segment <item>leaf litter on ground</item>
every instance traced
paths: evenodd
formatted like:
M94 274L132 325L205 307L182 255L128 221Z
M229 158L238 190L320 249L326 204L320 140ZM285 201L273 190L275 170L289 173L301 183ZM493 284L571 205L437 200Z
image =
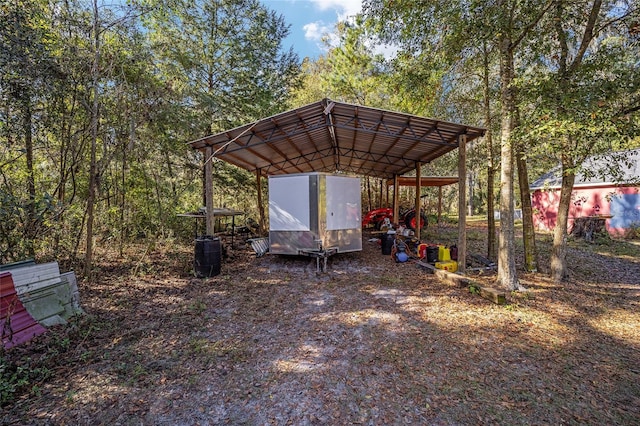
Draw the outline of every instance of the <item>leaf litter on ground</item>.
M254 256L248 247L236 246L223 262L221 274L204 280L191 276L192 248L187 244L157 242L152 249L133 247L125 259L105 248L95 280L80 283L82 303L87 314L3 355L8 364L49 370L42 380L23 387L3 409L3 424L299 424L632 424L640 418L640 278L638 256L599 253L592 245L575 242L569 251L572 275L568 283L553 284L545 273L519 274L528 292L508 294L508 305L495 305L464 288L442 282L411 262L396 263L365 235L363 251L330 257L326 273L317 273L315 260L303 257ZM483 254L483 239L471 239L470 251ZM472 279L492 286L496 276L484 273ZM542 238L541 259L549 251Z

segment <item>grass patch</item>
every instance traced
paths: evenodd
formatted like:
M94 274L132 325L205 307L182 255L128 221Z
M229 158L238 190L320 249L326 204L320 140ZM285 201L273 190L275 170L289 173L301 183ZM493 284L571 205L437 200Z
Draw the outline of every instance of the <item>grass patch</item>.
M640 246L624 240L611 238L608 234L604 235L598 235L591 243L581 239L569 239L569 246L573 248L596 254L611 256L631 258L640 258Z

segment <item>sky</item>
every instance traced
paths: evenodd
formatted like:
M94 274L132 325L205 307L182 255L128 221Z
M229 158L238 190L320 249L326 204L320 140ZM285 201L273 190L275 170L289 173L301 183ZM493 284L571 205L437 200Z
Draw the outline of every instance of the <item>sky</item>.
M267 7L281 14L290 26L290 35L283 41L283 48L287 51L291 45L301 59L308 57L315 59L326 51L320 38L325 34L333 34L336 23L360 12L362 0L261 0Z

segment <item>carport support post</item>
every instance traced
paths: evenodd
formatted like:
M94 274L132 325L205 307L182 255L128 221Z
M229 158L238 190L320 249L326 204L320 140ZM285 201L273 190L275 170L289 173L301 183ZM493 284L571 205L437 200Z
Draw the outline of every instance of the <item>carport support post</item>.
M260 234L262 235L265 231L266 226L265 221L265 214L263 202L262 197L261 174L261 169L257 169L256 172L257 196L257 200L259 211L259 218Z
M438 213L437 220L438 226L441 222L442 206L442 192L443 194L442 186L439 186L438 189Z
M394 223L399 225L400 223L399 212L399 184L398 175L394 173L393 182L394 189L393 196L393 213Z
M206 235L213 236L215 232L215 222L214 217L213 196L213 148L209 146L205 150L205 162L204 166L205 170L205 196L206 218Z
M421 164L418 160L416 163L416 183L415 206L415 218L416 222L415 235L416 239L419 241L421 237L421 225L420 227L421 221Z
M458 271L464 274L466 265L466 145L467 139L466 135L460 135L458 139L458 184L459 188L458 223L459 234L458 237Z
M387 180L386 189L386 196L385 203L386 204L383 206L388 208L390 204L389 203L389 187L388 182Z

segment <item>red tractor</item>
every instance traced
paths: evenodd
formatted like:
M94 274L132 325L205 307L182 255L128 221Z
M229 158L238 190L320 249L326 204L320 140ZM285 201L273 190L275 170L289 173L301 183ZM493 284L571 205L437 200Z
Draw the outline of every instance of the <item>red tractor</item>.
M393 216L393 209L389 208L379 208L370 211L364 216L362 222L363 226L374 225L376 229L380 229L385 219L388 218L391 223L394 223ZM400 211L400 217L401 219L398 223L398 225L403 225L411 230L415 230L417 223L415 209L410 209L408 210ZM427 226L427 217L421 212L420 229L425 229Z

